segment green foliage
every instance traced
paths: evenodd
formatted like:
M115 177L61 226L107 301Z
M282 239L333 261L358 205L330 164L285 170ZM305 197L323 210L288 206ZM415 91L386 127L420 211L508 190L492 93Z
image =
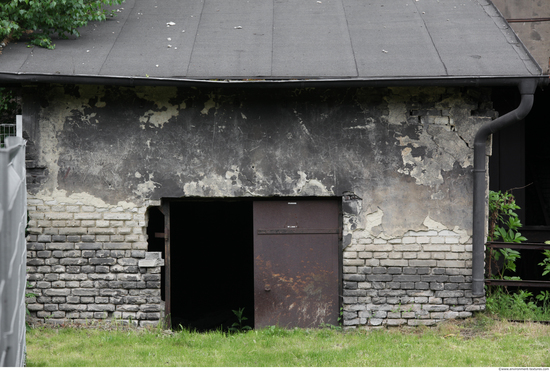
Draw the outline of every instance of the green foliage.
M248 318L243 315L244 309L245 308L241 308L237 310L232 310L233 312L237 318L237 322L233 323L231 327L230 326L229 331L234 332L245 332L251 330L250 326L243 325L243 322L247 320Z
M522 225L515 211L521 208L515 203L515 199L513 195L507 191L503 193L500 191L489 191L489 228L488 241L495 241L501 238L504 242L519 243L528 240L516 231L523 226Z
M0 118L7 117L14 117L20 110L14 91L8 88L0 87Z
M515 202L514 196L507 191L503 193L502 191L489 191L489 224L488 241L495 241L500 239L504 242L511 243L520 243L527 240L518 230L522 225L515 210L521 209ZM516 276L508 276L507 274L516 271L516 261L521 257L519 252L510 248L498 249L490 247L487 257L487 264L490 274L494 263L498 262L497 267L497 274L492 276L502 279L521 280Z
M29 292L25 292L25 297L27 298L36 297L36 294ZM27 303L25 303L25 308L27 317L28 316L30 316L30 311L29 311ZM33 287L27 280L26 284L26 288L28 289L32 289ZM31 329L31 328L28 322L26 320L25 323L27 331Z
M539 294L535 298L541 302L542 302L542 306L548 308L550 303L550 292L545 290L546 291L543 291Z
M546 250L542 252L545 257L544 260L542 262L538 263L538 265L544 267L544 270L542 274L543 276L549 273L550 273L550 250Z
M30 36L29 46L34 45L54 50L55 46L52 42L51 36L56 33L62 38L66 38L70 35L79 36L78 28L85 26L91 21L105 21L107 12L101 7L105 5L114 5L121 4L124 0L5 0L0 2L0 40L7 37L18 39L26 32Z
M493 254L495 261L500 261L502 258L502 266L498 272L500 279L517 280L522 280L517 276L507 276L506 273L509 272L516 272L516 260L520 258L520 254L518 251L508 248L502 249L494 249Z
M550 320L550 292L544 291L540 294L536 296L538 303L533 300L533 294L527 291L521 290L515 293L510 294L502 287L497 287L488 294L486 301L486 309L489 314L493 314L505 319L522 320L529 320L546 321Z

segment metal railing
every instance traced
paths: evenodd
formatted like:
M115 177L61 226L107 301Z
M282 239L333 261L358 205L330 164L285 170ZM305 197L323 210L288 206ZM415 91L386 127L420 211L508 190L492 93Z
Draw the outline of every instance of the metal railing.
M27 223L27 206L25 156L25 142L21 137L5 137L5 148L0 148L0 367L7 366L24 366L26 349L25 306L26 271L26 250L25 231Z
M504 286L527 287L550 288L550 281L536 280L508 280L485 278L485 284L489 286ZM493 241L486 244L488 249L503 249L507 248L515 250L539 250L541 251L550 250L550 245L543 243L513 243L497 242ZM492 277L490 264L488 267L489 270L488 275Z
M5 148L5 138L12 136L17 136L22 137L22 116L17 114L16 119L16 123L0 123L0 148Z

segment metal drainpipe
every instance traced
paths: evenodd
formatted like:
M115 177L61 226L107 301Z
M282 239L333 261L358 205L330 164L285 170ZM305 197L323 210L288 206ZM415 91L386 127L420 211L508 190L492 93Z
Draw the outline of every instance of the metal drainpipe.
M475 296L484 296L484 253L486 225L486 212L485 205L487 184L486 179L486 142L490 134L494 133L525 118L530 111L532 107L534 99L534 94L539 82L534 79L525 79L519 83L519 88L521 96L521 101L518 107L514 110L482 126L478 131L475 137L474 146L474 171L473 228L472 285L472 294Z

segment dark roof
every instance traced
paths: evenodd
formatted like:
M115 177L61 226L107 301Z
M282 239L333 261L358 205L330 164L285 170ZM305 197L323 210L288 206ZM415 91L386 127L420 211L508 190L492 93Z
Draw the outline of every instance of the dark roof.
M27 48L24 41L8 43L0 56L0 81L40 81L47 76L50 80L100 78L182 80L223 79L244 81L249 79L272 80L393 80L512 77L541 76L541 69L489 0L197 0L128 0L118 7L117 16L105 22L93 22L81 30L80 39L55 40L55 51L37 47Z

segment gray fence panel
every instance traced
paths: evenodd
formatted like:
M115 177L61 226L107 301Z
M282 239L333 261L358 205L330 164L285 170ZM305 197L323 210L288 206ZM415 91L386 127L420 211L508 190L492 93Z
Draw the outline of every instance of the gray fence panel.
M25 141L18 137L9 137L5 139L6 148L0 149L0 366L24 366L26 349L25 308L26 266L26 251L25 230L27 223L27 206L25 158Z

